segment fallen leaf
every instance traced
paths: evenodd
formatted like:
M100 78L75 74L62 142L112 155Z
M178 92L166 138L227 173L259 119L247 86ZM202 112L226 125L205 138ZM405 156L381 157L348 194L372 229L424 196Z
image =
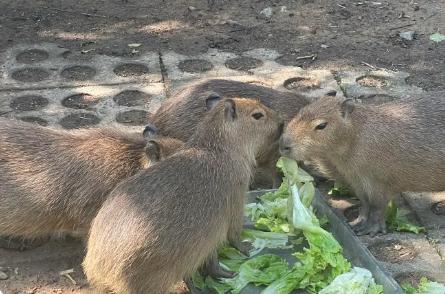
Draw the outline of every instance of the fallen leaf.
M437 32L438 33L435 33L431 35L430 36L430 40L431 40L437 43L442 42L440 41L445 41L445 35L441 34Z

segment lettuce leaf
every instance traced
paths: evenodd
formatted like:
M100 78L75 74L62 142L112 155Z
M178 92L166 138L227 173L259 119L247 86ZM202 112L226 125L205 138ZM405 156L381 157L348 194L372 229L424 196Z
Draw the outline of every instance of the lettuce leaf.
M270 232L266 232L257 230L245 229L242 233L242 240L245 241L251 242L253 249L249 252L251 257L261 252L265 248L279 248L284 249L293 247L287 244L289 240L287 235L283 233Z
M409 283L405 283L401 285L402 288L405 294L445 294L445 285L440 283L436 282L429 281L426 277L422 277L420 280L419 284L417 289L410 284Z
M355 267L350 271L340 275L335 278L333 282L319 292L319 294L336 294L340 293L357 294L369 294L367 293L379 294L377 293L383 294L383 287L376 285L371 273L366 269Z
M390 201L386 211L386 221L388 228L394 231L405 232L411 232L417 234L425 231L425 228L423 227L412 224L407 218L405 213L400 210L395 204L394 201Z
M235 277L230 279L223 279L223 283L229 285L232 289L231 293L235 294L240 293L250 282L257 286L262 285L268 285L289 271L289 266L287 262L279 256L271 254L265 254L254 257L242 264L239 270L239 274Z

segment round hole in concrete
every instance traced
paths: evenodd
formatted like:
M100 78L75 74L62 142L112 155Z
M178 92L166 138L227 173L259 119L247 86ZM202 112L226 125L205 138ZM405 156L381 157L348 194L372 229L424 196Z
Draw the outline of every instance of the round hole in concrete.
M126 90L119 93L115 96L114 95L113 99L118 105L123 106L145 106L150 102L152 97L151 95L138 90Z
M49 101L45 98L41 96L37 95L27 95L25 96L21 96L16 98L11 101L10 106L13 109L19 111L30 111L39 110L45 107L49 104Z
M21 63L30 64L39 62L45 60L49 58L49 55L46 51L38 49L29 49L22 52L17 55L16 60Z
M100 120L96 115L88 113L74 113L66 116L62 118L59 122L59 123L63 128L68 129L73 129L85 127L99 124Z
M293 77L295 78L286 79L288 80L284 81L283 85L286 89L290 90L307 91L312 89L316 89L320 88L320 83L318 80L308 77Z
M97 104L100 100L98 97L85 93L77 93L79 94L74 94L67 97L62 100L62 105L69 108L78 109L88 109Z
M212 69L214 65L210 62L206 60L202 59L189 59L187 60L181 61L178 65L179 69L185 72L192 73L200 73L208 71Z
M261 66L264 63L260 60L255 58L249 57L238 57L236 58L230 59L225 62L226 67L234 70L247 71Z
M27 117L22 117L19 119L25 122L37 124L43 126L48 126L49 123L46 120L39 117L31 116L25 116Z
M148 123L148 112L144 110L131 110L127 111L121 112L116 115L116 121L122 124L129 125L143 125L147 123Z
M382 88L386 87L391 83L385 78L380 76L372 75L365 75L367 76L362 76L356 79L356 82L360 85L365 87L378 88Z
M431 207L432 212L437 215L445 215L445 199L444 201L440 201L433 204Z
M83 81L88 80L94 77L96 73L95 69L91 67L82 65L74 65L76 66L71 66L66 68L62 70L61 75L63 77L66 79L79 81Z
M50 75L47 71L41 68L23 68L25 69L20 69L13 72L11 76L14 79L23 82L39 82L48 79Z
M138 63L127 63L119 65L113 70L116 75L123 77L141 76L149 73L149 69L146 65Z
M348 222L351 222L356 219L359 215L360 206L358 205L353 205L345 209L343 213Z
M398 98L394 96L383 94L373 94L369 95L363 95L357 98L359 99L365 104L372 104L377 105L393 101L397 100Z
M391 263L399 263L412 260L417 256L417 252L412 244L403 241L397 240L383 240L385 241L380 241L373 244L368 247L372 254L379 260Z

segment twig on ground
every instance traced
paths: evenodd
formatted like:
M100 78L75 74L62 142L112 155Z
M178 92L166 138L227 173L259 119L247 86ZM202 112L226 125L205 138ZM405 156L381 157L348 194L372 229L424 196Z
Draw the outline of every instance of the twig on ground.
M296 60L310 59L314 60L318 57L317 56L316 54L311 54L311 55L296 57L295 61Z
M375 70L378 68L370 64L363 61L361 61L361 65L362 64L369 67L374 70Z
M74 273L74 269L70 269L66 270L59 272L60 275L65 277L69 279L74 285L77 285L77 282L72 278L70 274L73 273Z
M55 8L51 8L47 7L49 9L56 10L56 11L68 13L75 14L77 13L85 16L92 17L108 18L108 17L104 15L94 14L79 12L74 11L70 10L67 10Z
M404 25L395 27L389 28L389 30L394 30L403 28L408 27L413 25L415 24L408 24Z

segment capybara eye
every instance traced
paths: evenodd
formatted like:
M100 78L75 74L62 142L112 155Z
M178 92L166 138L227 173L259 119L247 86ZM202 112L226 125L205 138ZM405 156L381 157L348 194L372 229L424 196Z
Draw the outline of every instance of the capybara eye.
M322 123L316 126L315 129L316 130L322 130L327 126L327 122L323 122L325 123Z
M257 120L258 120L264 116L262 113L258 112L253 114L252 113L252 117Z

